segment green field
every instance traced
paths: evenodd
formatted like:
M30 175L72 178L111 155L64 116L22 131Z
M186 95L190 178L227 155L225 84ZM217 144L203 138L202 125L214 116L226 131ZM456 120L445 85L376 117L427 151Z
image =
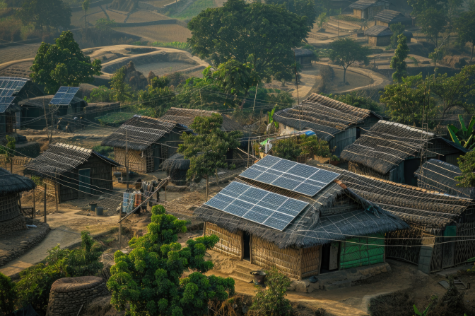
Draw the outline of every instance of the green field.
M213 0L197 0L179 14L173 15L171 17L184 20L193 18L197 15L202 11L208 8L212 8L216 7L216 6Z

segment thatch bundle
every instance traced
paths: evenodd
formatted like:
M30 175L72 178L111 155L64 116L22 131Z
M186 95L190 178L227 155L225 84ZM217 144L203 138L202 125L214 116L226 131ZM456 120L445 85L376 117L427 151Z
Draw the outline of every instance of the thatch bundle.
M177 185L186 185L187 181L186 175L188 170L190 166L190 160L184 158L182 154L177 153L172 156L164 161L162 165L162 169L166 171L168 176L171 178L171 182Z
M31 180L25 177L15 174L13 174L2 168L0 168L0 179L1 177L0 186L0 195L4 195L26 191L32 190L36 187L35 183Z

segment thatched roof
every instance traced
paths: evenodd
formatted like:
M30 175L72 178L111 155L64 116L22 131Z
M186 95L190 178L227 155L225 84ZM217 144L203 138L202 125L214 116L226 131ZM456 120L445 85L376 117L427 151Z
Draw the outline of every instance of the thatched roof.
M388 23L407 23L407 22L412 20L411 18L407 17L403 14L401 12L393 10L381 10L375 17L374 15L374 20L383 22Z
M13 174L2 168L0 168L0 195L4 195L8 194L15 193L32 190L36 187L35 183L30 179L20 175Z
M195 109L179 108L171 107L161 118L165 120L173 121L180 124L190 127L196 117L200 116L205 117L209 117L213 114L219 114L218 112ZM221 129L228 132L233 131L239 131L244 128L238 123L232 120L229 116L222 114L223 119L223 123Z
M461 172L460 168L449 163L434 159L430 159L423 164L415 173L415 175L418 180L418 186L425 189L438 191L442 193L446 193L451 195L475 199L475 188L470 188L458 187L455 177L460 176Z
M184 158L184 155L178 153L173 155L169 158L164 161L162 167L164 171L170 172L174 170L188 170L190 166L190 160Z
M308 49L300 48L294 48L293 50L295 54L295 57L313 57L315 55L314 52Z
M428 148L432 153L436 153L442 155L452 153L465 153L466 149L451 142L432 133L423 131L409 126L397 123L380 120L368 131L353 143L345 148L341 154L340 158L347 161L361 164L383 174L387 173L399 165L401 162L410 157L418 157L423 148Z
M368 8L372 6L381 6L387 4L387 1L383 0L358 0L350 5L349 8L360 10L363 10Z
M318 94L314 93L297 106L279 111L274 114L274 120L280 123L298 130L310 129L315 132L318 138L328 141L330 141L334 136L352 126L365 123L363 121L371 116L381 117L375 113L369 110L355 107Z
M388 27L379 25L376 25L369 28L365 31L365 35L367 36L376 37L387 37L392 36L392 32Z
M268 191L310 203L283 231L268 227L208 206L204 204L194 212L197 217L204 221L213 223L231 232L245 231L275 244L281 248L293 247L304 248L328 243L335 240L344 240L352 236L366 236L370 234L383 233L408 228L408 225L398 218L362 198L351 189L345 188L345 183L331 183L313 197L304 196L298 193L244 178L238 177L235 181L247 184ZM337 201L347 197L349 208L344 210L333 208Z
M412 226L425 227L427 232L435 233L443 229L447 226L457 223L464 215L465 211L469 210L473 210L474 205L472 200L464 198L446 195L412 186L400 184L363 175L359 175L343 169L326 164L320 164L315 161L309 161L308 164L323 169L340 173L339 180L361 197L378 205L385 210L397 216Z
M54 95L45 95L47 96L43 96L25 99L17 103L21 106L39 107L43 108L45 106L49 106L50 101L53 99ZM74 97L71 102L71 104L83 103L83 108L87 103L83 99L76 97Z
M158 118L154 118L136 115L123 124L113 133L104 139L101 144L103 146L108 146L121 148L125 148L127 144L129 149L141 151L145 150L150 146L160 140L164 136L172 131L175 127L179 127L178 123ZM184 126L182 129L185 130Z
M81 165L85 163L90 157L95 156L114 166L121 166L117 162L98 153L90 149L86 149L81 147L59 143L49 145L49 148L31 161L25 166L24 174L29 174L41 177L48 177L52 178L65 173L71 172Z

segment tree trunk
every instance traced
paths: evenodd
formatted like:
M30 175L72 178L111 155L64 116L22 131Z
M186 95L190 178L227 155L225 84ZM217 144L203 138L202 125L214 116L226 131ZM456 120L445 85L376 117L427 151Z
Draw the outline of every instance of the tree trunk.
M218 172L217 168L215 172L216 179L216 183L218 186L219 183Z
M207 176L206 179L206 201L208 201L209 189L209 176Z
M344 73L343 83L346 84L346 72L347 68L343 67Z

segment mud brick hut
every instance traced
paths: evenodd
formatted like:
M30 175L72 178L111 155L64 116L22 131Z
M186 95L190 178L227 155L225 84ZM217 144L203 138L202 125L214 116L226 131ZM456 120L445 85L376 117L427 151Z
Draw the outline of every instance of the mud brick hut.
M190 167L190 160L184 158L184 155L176 153L172 156L163 163L163 170L167 171L167 176L170 177L171 182L176 185L187 185L187 172Z
M373 17L376 23L376 25L382 26L389 27L393 24L401 23L402 25L407 26L411 26L412 24L412 20L411 18L406 16L400 12L392 10L383 10Z
M194 109L176 108L172 107L160 119L172 121L184 125L189 128L193 122L196 117L209 117L213 114L219 114L219 112L202 110ZM237 131L242 131L242 126L238 123L234 121L227 115L222 115L223 123L221 129L226 132Z
M375 26L368 28L365 32L365 36L369 37L368 38L368 44L374 46L386 46L390 45L391 41L390 39L392 35L392 32L388 27L379 25L375 25Z
M181 133L188 130L185 126L168 120L136 115L123 124L112 134L103 140L102 146L109 146L114 148L115 158L121 165L128 165L130 170L143 173L149 173L158 170L161 164L176 152Z
M318 94L314 93L299 105L279 111L274 114L274 120L279 123L279 134L284 135L294 133L295 131L312 130L318 138L327 141L332 149L336 147L334 154L339 156L345 147L351 144L362 135L364 131L369 129L381 119L381 116L372 111L355 107L332 99Z
M433 133L427 132L401 124L381 120L376 124L364 135L354 143L345 148L341 154L342 159L348 161L348 170L360 174L367 175L399 183L403 183L411 185L417 185L414 173L420 165L421 161L421 152L424 158L437 158L445 161L451 164L457 165L457 158L461 155L465 154L467 150L446 139L437 136Z
M386 233L386 257L402 260L417 265L419 269L425 273L435 272L458 265L475 256L475 243L471 237L475 234L475 206L473 200L439 193L412 186L396 183L368 176L359 175L330 165L322 165L312 160L309 164L329 171L341 173L337 180L342 182L357 195L379 206L386 211L400 218L410 225L410 229Z
M42 178L45 183L52 189L54 186L59 204L70 200L86 198L92 195L100 195L109 192L113 190L112 167L121 166L116 162L92 150L70 145L59 143L49 145L49 149L45 151L26 165L24 173Z
M335 182L339 174L268 155L243 173L211 199L195 211L195 215L205 222L204 235L218 235L219 241L214 250L241 260L248 260L253 264L266 268L276 265L281 272L294 279L300 279L320 274L322 272L368 265L385 262L384 233L409 228L402 220L357 195L341 181ZM379 236L379 239L371 239L364 236Z
M389 1L383 0L358 0L350 5L348 8L353 9L353 13L354 17L361 19L371 19L381 11L389 8Z
M25 219L21 212L21 192L32 190L36 186L34 182L27 178L16 174L13 174L0 167L0 236L10 234L15 231L26 229Z
M298 48L293 49L297 62L303 67L306 67L311 66L311 62L315 59L315 53L312 51L308 49Z
M415 177L417 178L417 186L424 189L436 191L447 194L466 198L475 199L475 188L466 188L457 186L457 182L454 178L463 175L459 167L437 159L430 159L424 163L421 167L419 167L415 173Z
M25 99L44 95L40 88L29 79L9 77L0 77L0 139L15 132L15 129L20 127L21 121L20 109L18 105L18 102Z

